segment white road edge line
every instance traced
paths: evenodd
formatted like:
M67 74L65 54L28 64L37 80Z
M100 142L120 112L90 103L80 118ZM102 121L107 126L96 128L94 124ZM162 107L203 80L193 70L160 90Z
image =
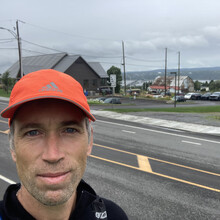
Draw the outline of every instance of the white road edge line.
M171 131L173 131L181 133L185 133L186 131L174 129L172 128L162 127L158 126L154 126L154 127L166 130Z
M121 131L127 133L135 134L137 132L132 131L124 130Z
M109 124L118 125L120 126L132 128L142 130L149 131L157 133L165 134L175 136L191 139L202 141L218 144L220 144L220 141L217 141L205 139L202 138L192 137L180 134L176 134L163 131L156 130L150 129L145 128L141 127L134 126L123 124L112 122L100 120L96 120L96 122L106 123Z
M7 103L0 102L0 104L7 105L9 104Z
M17 183L13 181L1 175L0 174L0 179L1 179L6 182L10 184L14 184Z
M187 141L182 140L183 143L185 143L197 145L201 145L203 144L199 143Z

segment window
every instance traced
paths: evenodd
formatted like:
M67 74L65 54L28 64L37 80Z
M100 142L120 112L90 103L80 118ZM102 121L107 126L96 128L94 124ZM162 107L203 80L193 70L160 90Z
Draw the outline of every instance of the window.
M83 87L84 89L88 89L89 85L89 80L85 79L87 80L83 80Z
M101 78L101 86L106 86L107 84L107 79L105 78Z
M93 79L92 84L94 87L97 87L97 79Z

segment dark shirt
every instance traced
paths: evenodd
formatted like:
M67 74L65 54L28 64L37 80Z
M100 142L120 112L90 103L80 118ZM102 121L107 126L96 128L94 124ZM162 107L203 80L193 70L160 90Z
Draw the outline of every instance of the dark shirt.
M69 219L80 220L96 220L100 219L105 220L128 220L127 216L121 208L113 202L104 198L100 198L90 186L82 180L79 185L77 189L77 194L76 207L72 212ZM35 220L23 207L17 198L16 193L20 188L20 184L14 184L9 186L5 193L3 201L0 201L0 220Z

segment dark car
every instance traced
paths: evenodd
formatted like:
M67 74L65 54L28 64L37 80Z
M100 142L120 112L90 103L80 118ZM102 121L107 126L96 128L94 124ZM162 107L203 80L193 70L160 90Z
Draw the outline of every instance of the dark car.
M111 104L109 103L114 104L121 104L121 100L118 98L106 98L108 99L104 100L104 103L108 103Z
M191 96L191 100L200 100L201 98L201 94L199 93L193 93Z
M215 92L209 96L209 100L214 101L220 101L220 92Z
M171 94L168 90L166 93L166 96L171 96ZM163 92L159 95L164 96L165 96L165 92Z
M99 101L99 102L103 102L108 98L106 97L99 97L95 99Z
M99 93L104 95L111 94L112 94L112 89L109 87L102 87L98 89Z
M201 96L201 100L209 100L209 96L210 98L211 93L206 93Z
M185 96L180 95L182 96L176 96L176 102L185 102L187 100L183 97ZM171 99L174 101L175 101L175 96Z

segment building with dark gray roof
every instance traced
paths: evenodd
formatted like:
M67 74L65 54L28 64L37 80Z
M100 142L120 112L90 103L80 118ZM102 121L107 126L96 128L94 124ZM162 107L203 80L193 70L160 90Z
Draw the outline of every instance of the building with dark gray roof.
M35 56L26 57L22 58L23 75L25 75L31 72L36 71L42 69L54 69L67 74L73 77L78 81L79 81L85 91L92 91L96 92L100 87L107 86L108 75L99 62L87 62L79 55L69 55L66 53L54 53L56 54L51 54ZM10 67L7 71L8 71L11 78L20 78L19 63L18 61Z

